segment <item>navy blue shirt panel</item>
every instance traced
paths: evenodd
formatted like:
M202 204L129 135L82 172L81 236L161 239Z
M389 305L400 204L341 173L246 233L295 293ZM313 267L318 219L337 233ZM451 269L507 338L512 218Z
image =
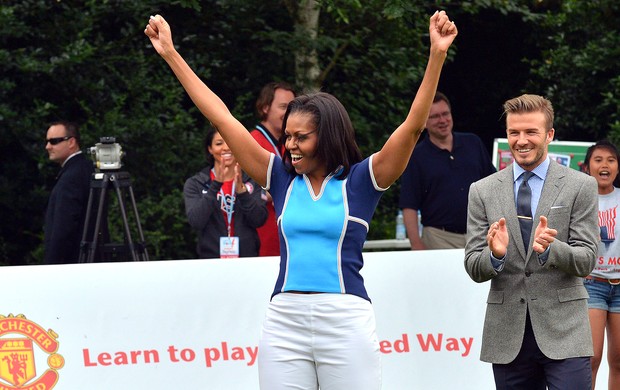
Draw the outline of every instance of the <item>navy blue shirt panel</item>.
M437 147L427 137L416 146L406 169L401 178L401 185L399 207L420 210L423 225L444 228L448 228L453 231L465 232L466 228L468 194L470 184L496 171L492 163L489 155L480 138L473 133L453 133L454 146L452 152Z

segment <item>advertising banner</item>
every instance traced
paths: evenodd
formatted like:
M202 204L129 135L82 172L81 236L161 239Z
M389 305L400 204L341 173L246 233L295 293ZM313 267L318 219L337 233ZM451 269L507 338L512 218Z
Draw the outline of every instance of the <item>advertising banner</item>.
M0 389L54 390L205 389L215 390L258 389L257 357L261 326L277 273L279 258L194 260L3 267L0 306ZM363 274L375 310L383 364L383 388L388 390L409 389L489 389L494 387L491 365L479 361L481 331L489 283L477 284L469 279L463 267L463 250L430 251L366 252Z
M587 149L594 143L590 142L567 141L552 141L548 147L548 153L550 157L559 163L577 170L581 170L581 167L584 161ZM498 171L511 164L513 160L508 143L507 138L495 138L493 146L492 162Z

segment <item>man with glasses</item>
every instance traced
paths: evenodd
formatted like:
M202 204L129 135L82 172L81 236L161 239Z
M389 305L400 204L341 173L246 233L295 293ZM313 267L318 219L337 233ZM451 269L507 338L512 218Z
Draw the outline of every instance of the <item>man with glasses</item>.
M90 188L91 177L94 172L94 164L80 151L80 138L78 126L74 123L61 121L53 123L48 127L45 147L51 161L58 163L61 167L56 183L50 195L46 212L44 232L45 232L45 249L44 264L77 263L79 259L80 247Z
M450 102L444 94L437 91L426 123L427 137L418 143L414 150L407 167L401 178L401 187L399 207L403 210L403 217L408 236L413 250L435 249L464 248L466 227L468 193L470 184L495 172L489 154L478 136L471 133L454 133ZM419 231L418 210L421 214L422 232Z

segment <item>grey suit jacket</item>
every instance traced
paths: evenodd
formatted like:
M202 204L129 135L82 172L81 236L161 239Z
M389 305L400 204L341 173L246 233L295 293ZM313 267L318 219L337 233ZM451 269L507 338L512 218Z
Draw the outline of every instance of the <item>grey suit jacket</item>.
M465 250L465 269L475 282L491 281L483 332L481 360L492 363L505 364L514 360L519 352L523 339L527 311L529 310L532 326L538 346L547 357L552 359L591 356L593 352L587 305L588 294L581 279L588 275L594 267L599 235L597 215L598 201L596 180L585 174L551 161L534 218L533 228L527 253L524 248L516 212L513 171L511 166L472 184L469 192L467 234L467 242ZM498 274L490 262L490 250L486 241L489 226L503 217L506 218L509 240L504 267ZM542 266L532 248L535 230L541 215L548 217L548 226L558 231L555 241L551 244L547 261Z

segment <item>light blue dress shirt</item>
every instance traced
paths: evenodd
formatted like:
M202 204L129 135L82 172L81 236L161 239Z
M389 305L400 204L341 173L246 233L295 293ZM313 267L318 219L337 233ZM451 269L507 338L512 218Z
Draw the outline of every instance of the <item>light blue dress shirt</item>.
M531 201L531 215L535 216L550 162L549 156L532 171L534 174L528 181L532 194ZM517 201L518 188L521 184L523 180L523 174L526 170L515 162L513 166L514 187L515 205ZM491 262L494 268L498 273L504 268L505 255L501 259L495 258L491 251ZM541 265L545 264L548 258L550 245L542 254L538 254L538 260ZM533 220L533 226L534 230L538 225L539 221Z

